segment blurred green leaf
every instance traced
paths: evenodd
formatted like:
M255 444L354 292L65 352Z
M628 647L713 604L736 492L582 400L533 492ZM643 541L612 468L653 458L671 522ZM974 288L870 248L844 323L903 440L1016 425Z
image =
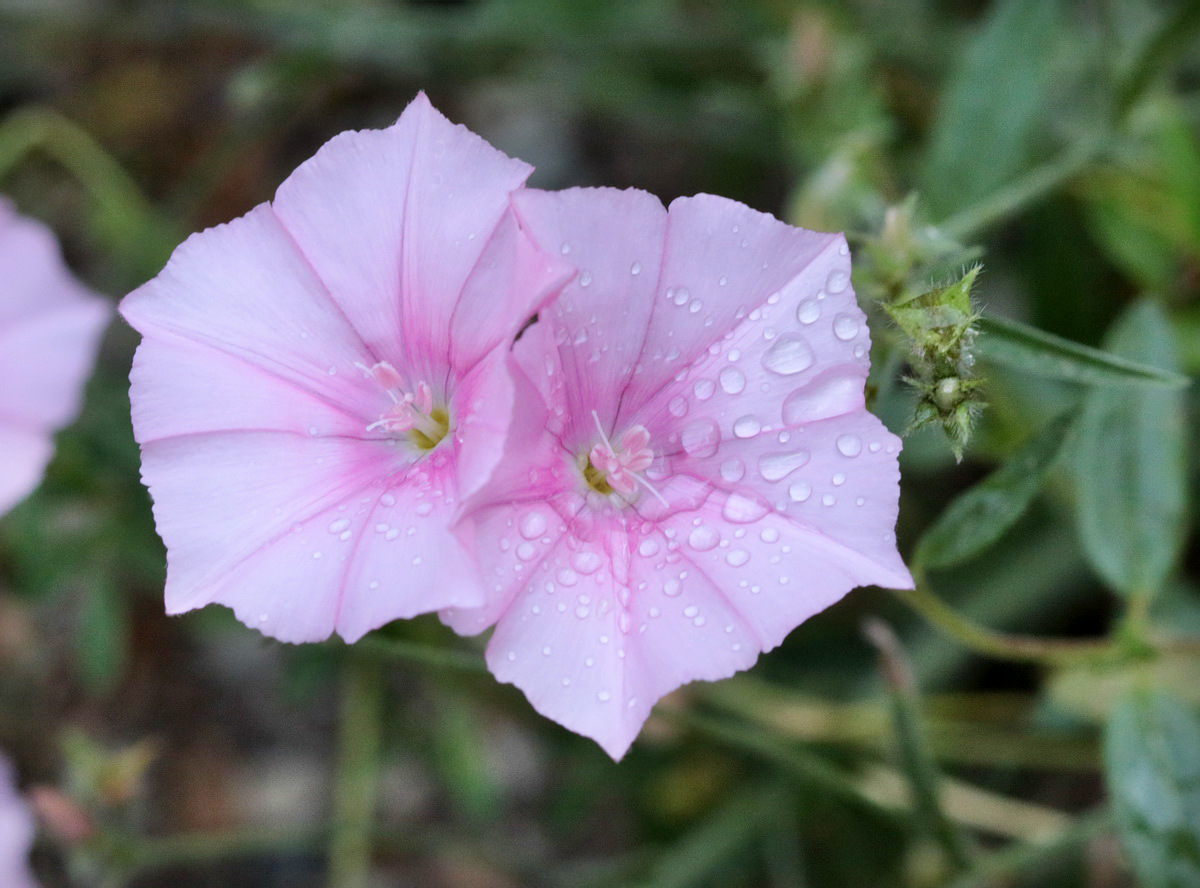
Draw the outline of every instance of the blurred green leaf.
M1016 321L985 316L979 319L978 328L982 334L975 350L981 358L1040 377L1082 384L1112 386L1139 386L1132 391L1131 397L1138 397L1145 387L1181 388L1189 384L1188 378L1175 371L1150 362L1142 362L1143 353L1137 353L1137 358L1125 354L1105 352L1050 334Z
M997 470L952 501L918 543L916 559L928 567L945 567L966 561L992 544L1023 515L1041 486L1048 471L1058 458L1070 436L1074 415L1064 415L1053 420L1033 436Z
M940 113L934 126L924 176L923 195L939 218L989 195L1023 171L1031 157L1034 139L1046 118L1052 59L1063 18L1059 0L1005 0L996 4L977 35L964 52L942 96Z
M1167 388L1095 388L1086 395L1076 444L1075 465L1079 495L1079 524L1083 545L1090 562L1107 583L1126 596L1151 595L1159 589L1174 566L1182 547L1186 517L1186 444L1182 393ZM1143 301L1134 305L1115 323L1105 342L1116 356L1141 359L1170 373L1177 367L1169 321L1153 302Z
M1118 830L1130 863L1144 888L1194 888L1200 884L1200 723L1195 714L1166 694L1138 690L1115 708L1107 727L1105 745L1108 784L1117 817Z
M76 651L78 666L81 678L92 693L102 693L112 690L121 677L125 666L128 647L128 610L122 589L98 572L85 591L77 626Z

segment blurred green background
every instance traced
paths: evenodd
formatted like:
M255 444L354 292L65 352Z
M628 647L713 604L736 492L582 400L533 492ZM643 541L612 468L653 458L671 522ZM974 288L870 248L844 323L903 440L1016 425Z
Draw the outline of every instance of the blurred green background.
M45 828L34 859L45 886L399 886L587 888L591 886L1014 886L1200 886L1200 553L1193 535L1195 387L1172 386L1170 373L1200 374L1200 3L1139 0L729 0L463 0L0 0L0 190L57 231L74 271L115 300L154 274L183 236L247 212L336 132L390 124L420 88L446 115L536 166L533 186L630 185L670 198L703 191L729 196L808 228L848 231L856 257L856 288L873 321L875 410L899 432L921 408L902 376L945 378L921 350L928 315L898 313L982 261L972 304L997 322L956 342L957 371L980 382L962 410L986 404L960 463L941 427L960 402L906 439L900 541L924 579L914 598L864 589L799 629L749 673L715 685L691 686L665 700L623 764L533 713L521 696L483 673L479 641L457 639L431 618L386 628L366 644L287 647L263 638L217 607L167 620L161 600L164 565L128 422L127 373L137 336L119 320L110 329L80 420L63 434L42 489L0 521L0 746L14 756L26 787L40 786ZM63 828L63 809L90 825L87 838Z

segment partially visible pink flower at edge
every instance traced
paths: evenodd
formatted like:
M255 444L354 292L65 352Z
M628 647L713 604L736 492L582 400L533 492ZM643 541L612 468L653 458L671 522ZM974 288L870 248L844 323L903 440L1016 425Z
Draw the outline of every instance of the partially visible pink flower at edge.
M0 496L0 515L22 500L38 485L53 453L53 434L73 420L80 409L84 385L92 369L102 333L112 314L110 305L76 280L65 266L55 236L41 223L18 215L9 202L0 197L0 381Z
M0 752L0 884L6 888L36 888L36 883L29 867L29 855L36 832L36 824L31 810L17 791L12 766Z
M900 441L863 407L870 345L865 316L854 301L845 238L797 229L731 200L705 195L674 201L668 210L646 192L575 188L557 193L526 191L513 196L522 223L545 250L564 254L580 268L577 276L518 343L515 350L540 398L524 397L525 425L540 431L474 501L462 527L475 543L493 599L485 609L448 609L442 618L460 632L473 634L496 622L486 655L495 677L519 686L539 712L596 741L615 759L625 754L657 699L690 680L723 678L754 663L759 653L777 646L791 629L859 585L911 586L895 545Z
M518 226L508 201L532 170L440 115L421 93L390 129L341 133L295 171L279 188L273 202L186 240L159 275L124 300L120 311L143 336L131 373L133 420L159 532L167 546L166 610L173 615L214 602L229 605L243 622L283 641L320 641L334 631L350 641L394 619L485 600L470 550L448 530L463 498L485 485L503 451L516 398L510 345L522 325L560 288L573 269L538 250Z

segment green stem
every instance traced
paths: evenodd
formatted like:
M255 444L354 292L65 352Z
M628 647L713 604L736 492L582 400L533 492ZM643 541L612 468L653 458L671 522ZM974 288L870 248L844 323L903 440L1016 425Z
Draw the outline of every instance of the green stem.
M1078 847L1110 831L1113 827L1112 815L1108 810L1102 809L1079 817L1072 825L1055 838L1045 843L1027 843L1015 844L982 859L975 868L951 882L946 888L988 888L995 885L1006 884L1022 872Z
M1159 72L1182 50L1186 48L1200 27L1200 4L1193 2L1183 2L1174 17L1148 42L1132 67L1129 75L1120 86L1117 93L1114 110L1118 121L1125 117Z
M372 823L376 804L383 720L384 687L380 663L349 650L344 666L338 747L333 803L334 817L329 849L329 888L366 888L370 881L372 849Z
M312 852L325 840L329 832L328 828L322 825L291 830L240 830L223 833L205 833L136 840L122 854L128 861L128 868L121 883L129 882L134 876L169 867L206 863L234 858Z
M965 832L947 816L942 806L941 777L922 720L920 701L914 674L899 640L888 625L879 620L870 620L864 628L868 638L879 650L884 673L890 693L893 727L898 743L901 763L911 782L916 818L930 837L941 846L947 859L957 872L968 871L972 866L973 849Z
M912 570L916 586L911 590L893 590L894 594L907 603L933 626L976 652L999 659L1053 666L1066 666L1112 659L1119 655L1121 647L1107 640L1045 639L999 632L977 624L948 605L932 591L919 565L913 565Z
M486 673L486 665L479 654L447 647L441 647L371 634L356 643L355 648L363 654L381 660L398 660L420 665L481 674Z

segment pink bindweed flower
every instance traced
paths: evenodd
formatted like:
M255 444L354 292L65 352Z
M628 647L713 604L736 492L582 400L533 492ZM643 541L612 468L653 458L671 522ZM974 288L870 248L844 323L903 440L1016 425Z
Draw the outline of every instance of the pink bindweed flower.
M53 433L71 422L79 411L85 382L91 371L103 331L111 315L110 305L79 283L65 267L55 236L41 223L19 216L8 202L0 198L0 380L0 509L2 515L36 488L53 453Z
M35 820L28 806L17 791L12 766L4 756L0 753L0 884L8 888L36 888L36 883L29 867L29 855L36 832Z
M260 205L241 218L188 238L157 277L126 298L121 312L143 335L132 373L133 420L159 531L167 546L166 606L173 615L213 602L229 605L242 621L284 641L322 640L335 630L350 642L392 619L484 601L474 560L448 528L462 498L484 485L504 452L515 398L510 346L517 332L574 270L540 252L519 228L508 200L532 170L436 112L422 93L386 130L343 133L333 139L282 183L273 203Z
M844 237L796 229L730 200L705 195L674 201L668 211L648 193L578 188L562 193L523 191L512 199L524 226L544 249L568 255L580 272L516 345L516 354L542 398L523 398L524 427L549 430L521 450L468 505L462 524L477 546L493 599L485 609L448 609L442 617L459 632L475 633L496 622L486 658L497 679L518 685L539 712L596 741L615 759L625 754L657 699L688 681L728 677L780 643L790 630L858 585L911 586L911 578L895 549L900 443L863 405L870 336L849 284L850 262Z

